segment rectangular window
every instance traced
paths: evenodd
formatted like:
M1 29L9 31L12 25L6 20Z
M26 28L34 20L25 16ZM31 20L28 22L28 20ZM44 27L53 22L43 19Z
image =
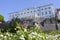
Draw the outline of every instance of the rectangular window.
M22 12L21 15L23 14Z
M27 10L29 10L28 8Z
M32 11L31 12L32 14Z
M40 9L43 10L43 9L44 8Z
M47 12L44 13L47 14Z
M36 10L33 11L36 12Z
M41 11L39 9L36 11Z
M49 11L49 14L51 14L51 11Z
M38 12L38 17L40 15Z
M46 7L45 10L47 9Z
M44 15L43 11L42 14L43 15Z
M29 13L28 11L27 13Z
M49 10L51 7L48 7Z
M26 14L25 12L24 14Z

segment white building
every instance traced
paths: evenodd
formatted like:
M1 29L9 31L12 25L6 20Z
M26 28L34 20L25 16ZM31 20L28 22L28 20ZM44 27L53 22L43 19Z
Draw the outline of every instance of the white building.
M59 19L60 21L60 9L56 9L57 13L56 11L57 19Z
M55 17L55 11L54 13L55 10L52 4L47 5L34 8L28 8L17 12L9 13L9 19L11 19L15 17L17 17L21 19L22 18L28 19L41 18L50 18Z
M47 5L36 8L39 13L36 15L42 18L43 17L44 18L48 18L55 17L55 11L54 13L55 10L52 4L51 5Z

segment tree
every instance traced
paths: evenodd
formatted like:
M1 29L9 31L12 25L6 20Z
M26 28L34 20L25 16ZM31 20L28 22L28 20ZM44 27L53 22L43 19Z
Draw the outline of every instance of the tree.
M18 18L12 18L12 19L9 24L9 29L7 29L11 32L15 33L17 30L14 29L18 26L20 19Z
M4 22L4 15L3 17L0 13L0 22Z

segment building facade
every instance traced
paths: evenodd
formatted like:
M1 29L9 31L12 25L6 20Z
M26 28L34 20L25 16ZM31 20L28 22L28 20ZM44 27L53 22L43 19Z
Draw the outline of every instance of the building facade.
M56 9L57 13L56 11L57 16L57 20L58 18L60 21L60 9Z
M53 19L53 18L55 18L55 15L56 13L55 13L55 9L52 4L49 4L49 5L44 5L45 6L35 7L35 8L28 8L20 11L17 11L17 12L9 13L9 20L11 20L12 18L16 18L16 17L21 19L24 19L24 20L30 20L33 19L33 21L35 23L36 26L39 26L40 28L44 30L55 30L56 28L55 28L55 24L52 25L52 24L50 24L49 22L52 22L50 20L52 18L54 21L55 19ZM47 23L45 23L47 21ZM47 20L48 20L48 21ZM55 23L55 22L54 22Z
M9 19L16 18L17 17L21 19L22 18L28 19L41 18L50 18L55 17L55 11L54 13L55 10L52 4L47 5L34 8L29 8L19 11L11 13L9 13Z

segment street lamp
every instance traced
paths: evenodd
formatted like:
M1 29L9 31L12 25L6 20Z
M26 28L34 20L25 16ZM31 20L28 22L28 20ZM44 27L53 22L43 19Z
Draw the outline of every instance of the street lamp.
M58 30L57 19L57 10L55 13L55 24L56 30Z

